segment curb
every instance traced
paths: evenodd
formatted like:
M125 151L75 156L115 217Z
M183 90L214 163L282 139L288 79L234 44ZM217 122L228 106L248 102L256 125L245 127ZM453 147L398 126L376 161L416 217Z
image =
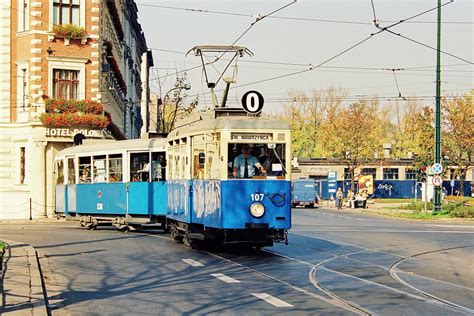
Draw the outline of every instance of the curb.
M4 260L5 264L3 273L2 300L2 305L4 315L24 312L29 309L31 315L48 315L47 306L44 293L42 279L39 266L37 254L34 248L26 244L9 240L2 240L7 246L7 250ZM9 304L9 301L13 301L13 304ZM23 307L28 305L28 309ZM23 308L18 311L17 308Z
M64 223L69 222L68 220L61 218L62 219L50 218L44 218L40 219L35 219L31 220L25 219L0 219L0 225L7 224L27 224L25 225L32 224L39 224L60 223Z

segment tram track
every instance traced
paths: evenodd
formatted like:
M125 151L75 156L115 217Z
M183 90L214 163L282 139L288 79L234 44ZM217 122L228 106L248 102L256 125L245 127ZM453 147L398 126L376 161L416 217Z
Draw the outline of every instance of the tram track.
M346 258L349 260L360 261L349 257L349 256L366 252L373 252L377 251L396 256L400 256L390 252L380 251L404 246L403 244L371 249L346 243L318 238L319 239L334 243L361 249L362 250L341 254L336 254L316 248L301 244L299 246L323 252L331 256L331 257L317 264L314 264L300 259L269 250L260 250L259 252L273 255L300 263L310 267L308 274L309 281L322 295L312 292L269 274L259 270L259 269L226 257L208 250L201 251L210 256L227 262L257 274L286 286L294 290L317 299L360 315L372 315L376 313L340 296L326 287L318 280L317 273L319 270L323 270L379 287L431 304L451 310L469 314L474 312L473 310L419 289L402 280L397 274L397 267L404 261L426 254L440 252L449 250L473 247L472 245L445 248L428 251L401 258L392 263L388 269L382 266L363 261L364 263L381 268L387 271L393 280L404 286L418 294L415 294L380 283L372 281L353 275L328 268L327 264L339 258ZM170 237L147 232L133 232L166 240L173 241ZM432 244L433 242L419 244ZM430 279L436 283L436 279ZM454 241L445 241L448 242L456 242Z
M432 294L428 292L422 290L410 284L399 277L397 273L399 265L405 261L413 258L428 254L435 253L443 251L458 249L473 247L474 246L461 246L455 247L441 249L432 251L428 251L416 254L408 257L402 258L391 265L389 269L390 276L395 280L400 283L410 288L421 295L425 296L461 311L471 314L474 314L474 310L446 300Z
M323 261L317 264L313 264L305 261L285 255L280 254L276 252L263 250L268 253L312 266L309 275L310 282L317 288L324 293L342 304L348 305L352 308L356 309L363 313L367 312L371 315L371 312L350 301L346 300L342 298L332 291L324 287L317 277L317 270L322 269L347 277L397 292L425 302L458 311L464 313L473 314L474 310L468 308L447 300L438 297L432 294L417 288L402 280L396 273L395 269L399 264L408 259L426 254L439 252L449 250L466 248L474 246L471 245L467 246L463 246L446 248L429 251L402 258L396 261L388 269L381 267L389 272L390 276L397 282L404 286L409 288L422 296L403 291L377 282L372 281L328 268L324 265L334 260L340 258L345 258L352 260L349 256L355 254L377 251L377 249L370 249L366 248L360 251L339 255L334 255L330 258ZM342 243L348 246L361 248L365 248L345 243ZM383 249L388 249L401 246L400 245L389 247L383 247ZM326 239L322 239L335 243L341 243ZM312 248L303 245L303 247ZM431 279L436 282L437 280ZM382 266L374 265L378 267Z

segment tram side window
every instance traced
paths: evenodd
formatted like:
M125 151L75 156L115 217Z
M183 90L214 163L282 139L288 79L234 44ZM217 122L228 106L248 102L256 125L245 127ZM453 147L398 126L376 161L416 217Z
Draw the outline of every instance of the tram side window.
M206 146L206 151L207 155L206 159L207 165L207 173L206 178L209 179L219 179L220 177L220 169L221 165L220 154L220 148L219 143L208 143Z
M149 152L143 152L139 153L130 153L130 182L144 182L148 181L149 177L149 168L150 167L146 168L149 162Z
M164 153L158 153L154 152L153 154L152 152L152 158L150 171L151 181L164 181L165 179L166 162L165 158Z
M79 183L90 183L91 181L91 157L79 157Z
M106 182L106 156L104 155L102 156L94 156L94 160L93 164L94 168L93 167L94 175L94 183L105 182Z
M63 160L59 160L58 162L57 160L56 169L57 174L56 179L56 184L63 184L64 182L64 165Z
M75 165L74 158L68 158L68 184L73 184L76 182L75 177Z
M123 166L122 161L122 155L120 154L116 154L114 155L110 155L109 158L109 177L108 175L109 182L121 182L123 178L123 174L122 167Z
M205 158L205 153L201 152L195 152L193 158L193 179L204 179Z

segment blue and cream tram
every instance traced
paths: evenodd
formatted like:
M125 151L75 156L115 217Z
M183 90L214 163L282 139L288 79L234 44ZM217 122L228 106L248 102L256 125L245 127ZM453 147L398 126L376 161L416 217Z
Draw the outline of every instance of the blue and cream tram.
M104 223L113 224L120 229L131 227L135 224L150 223L161 223L164 227L166 219L167 192L165 177L166 166L165 139L147 139L143 140L109 141L72 147L61 151L56 158L56 212L79 217L82 225L91 228Z
M250 116L240 109L222 108L207 112L195 113L169 134L167 140L168 224L172 237L188 245L200 240L216 240L219 244L244 243L258 247L271 245L275 242L287 242L287 232L291 225L291 185L290 180L291 142L290 127L283 121Z

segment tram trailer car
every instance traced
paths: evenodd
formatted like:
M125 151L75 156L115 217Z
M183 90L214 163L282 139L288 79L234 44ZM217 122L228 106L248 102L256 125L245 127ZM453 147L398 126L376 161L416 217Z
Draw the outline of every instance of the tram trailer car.
M196 242L209 240L222 244L243 243L257 247L272 246L274 242L288 242L287 233L291 226L291 184L290 180L291 142L290 127L283 121L249 116L241 109L221 108L213 111L196 113L168 135L167 144L168 205L167 222L173 238L189 246L193 246ZM248 178L235 177L233 173L235 160L244 146L249 146L253 156L260 159L259 164L267 169L266 173L259 174L255 166Z
M166 162L165 147L166 139L145 139L141 140L105 141L71 147L60 152L56 158L55 170L56 174L56 214L61 215L67 215L79 217L82 226L92 229L100 225L112 224L120 229L133 229L136 225L151 224L161 224L164 229L166 224L167 187L165 179L165 168Z

